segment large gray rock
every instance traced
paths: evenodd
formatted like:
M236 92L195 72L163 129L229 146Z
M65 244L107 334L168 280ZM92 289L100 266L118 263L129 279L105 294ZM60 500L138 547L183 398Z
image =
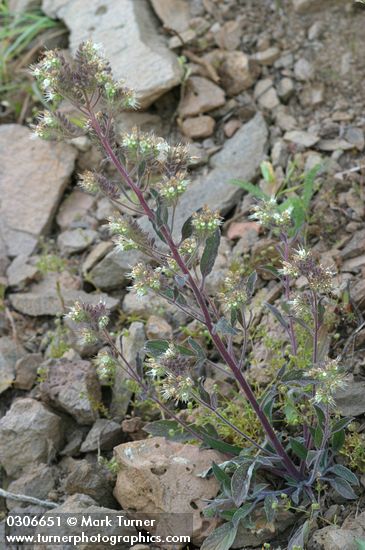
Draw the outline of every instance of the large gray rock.
M264 158L268 133L266 124L262 115L258 114L240 129L239 129L231 139L227 140L222 150L212 156L210 162L212 169L208 175L192 183L182 197L177 209L175 219L175 233L179 232L183 223L190 214L205 205L224 214L236 205L243 192L239 187L230 184L230 180L237 179L244 181L251 181L255 176L261 162Z
M74 167L76 152L71 146L61 143L51 143L38 139L30 140L31 132L28 128L14 124L0 126L0 232L7 247L9 255L14 256L22 253L27 254L32 252L40 235L48 229Z
M167 47L163 38L159 33L155 18L146 0L98 0L91 5L83 0L43 0L43 11L51 17L56 17L64 21L70 32L70 48L74 53L82 41L91 39L96 43L102 44L116 79L123 79L129 87L135 89L141 107L146 108L161 95L180 83L181 71L177 58Z
M115 446L121 442L123 434L122 429L120 424L112 420L104 419L97 419L81 446L81 452L85 453L95 451L112 450Z
M111 252L104 257L101 261L93 267L89 273L89 278L97 289L108 290L126 286L129 280L128 275L130 273L133 266L146 257L143 254L135 250L129 251L122 251L115 247Z
M16 373L16 362L25 352L23 348L13 340L5 336L0 338L0 394L10 387L12 386Z
M72 416L78 424L84 425L92 424L98 416L97 407L101 400L101 394L99 382L96 373L95 369L90 362L81 360L69 361L65 359L61 359L56 361L50 360L42 366L44 373L45 380L41 383L40 387L42 399Z
M72 306L76 300L95 305L101 301L105 302L108 309L112 309L116 307L118 303L117 299L110 297L103 293L90 294L75 288L69 288L61 284L58 292L58 274L50 273L40 282L32 285L29 292L14 293L9 295L10 302L14 308L24 314L32 316L40 316L45 315L54 316L62 313L64 304L66 308ZM63 305L61 300L62 295Z
M356 382L350 379L347 384L344 388L337 391L335 397L336 401L336 405L340 411L343 416L358 416L365 413L365 402L364 398L365 388L365 382Z
M85 460L77 460L69 459L70 471L64 482L64 490L70 495L80 493L88 495L97 501L101 506L114 507L116 503L113 494L113 486L110 477L104 469L98 464L93 464Z
M87 528L87 535L96 537L99 535L105 535L118 537L126 537L126 541L133 535L137 535L135 529L131 527L119 527L117 518L114 516L124 514L122 510L116 510L99 506L97 502L89 496L84 494L74 494L67 498L64 503L51 511L46 513L45 517L57 514L81 514L85 517L89 515L93 518L102 519L106 517L114 517L113 523L112 527L102 528L94 526ZM68 526L65 524L56 531L52 528L52 534L73 536L80 536L80 525L72 526ZM92 542L77 545L80 550L105 550L106 546L105 542L99 543ZM56 546L52 543L33 546L35 550L54 550ZM127 542L121 542L112 547L118 550L126 550L130 548L130 543ZM46 527L37 527L37 533L50 534L50 529Z
M140 512L146 519L155 514L168 513L193 514L193 543L199 545L214 527L216 522L203 517L202 510L206 506L205 501L213 498L217 495L219 487L217 481L212 477L208 479L198 476L208 469L213 461L219 463L223 461L223 455L213 450L201 450L198 446L171 442L162 437L155 437L145 440L126 443L115 448L114 453L120 468L114 493L117 500L127 512Z
M0 462L9 476L16 477L29 470L38 464L50 462L61 447L63 442L63 424L61 418L46 408L42 403L30 398L15 400L9 411L0 421Z
M49 493L55 489L56 482L55 475L53 468L44 464L40 464L33 467L30 471L25 473L20 477L8 485L7 490L12 493L30 496L40 499L45 500L49 498ZM18 503L20 502L8 498L6 501L7 507L10 510L15 507L22 507L26 506L26 503Z

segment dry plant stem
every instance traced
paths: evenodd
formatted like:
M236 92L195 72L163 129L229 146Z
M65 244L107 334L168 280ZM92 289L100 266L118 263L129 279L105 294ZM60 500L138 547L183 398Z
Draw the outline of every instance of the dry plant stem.
M257 415L268 438L283 462L287 471L294 479L299 480L303 478L287 453L272 427L269 421L257 400L250 386L242 374L236 359L229 354L222 340L215 330L206 302L204 295L201 290L197 285L190 271L181 256L168 228L163 226L159 229L171 251L173 258L185 276L204 317L205 324L216 347L222 358L230 368L244 393ZM136 195L145 213L151 222L155 222L155 216L146 201L141 191L132 180L124 167L115 154L108 140L104 135L94 113L90 110L89 114L91 123L97 135L101 142L108 157L114 165L124 180Z
M43 500L30 496L26 495L13 493L0 488L0 497L14 500L20 502L26 502L30 504L34 504L48 508L55 508L59 506L57 503Z

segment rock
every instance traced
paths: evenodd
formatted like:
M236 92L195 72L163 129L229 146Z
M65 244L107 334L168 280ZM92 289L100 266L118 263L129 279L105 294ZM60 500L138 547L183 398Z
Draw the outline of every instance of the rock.
M312 107L317 106L323 103L324 99L324 87L323 83L319 83L315 84L311 84L303 89L300 95L300 100L301 104L305 107L312 106Z
M341 260L345 260L353 258L365 252L365 229L356 232L351 239L346 245L341 252Z
M282 101L287 102L294 93L295 92L295 88L294 83L292 79L287 77L283 77L279 82L277 86L277 90L278 96Z
M71 471L66 478L64 482L64 489L68 495L80 494L84 494L89 496L94 499L100 505L112 508L115 506L115 501L113 497L111 480L107 476L105 471L97 464L92 464L85 460L81 460L67 459L71 461L70 464Z
M241 127L232 138L226 141L222 150L212 156L210 162L212 169L209 174L198 179L190 185L180 201L176 211L175 220L175 235L179 234L182 224L190 214L200 208L205 204L214 209L218 209L224 214L237 204L239 197L243 194L242 190L228 183L232 179L240 179L244 181L251 181L255 176L265 153L267 137L267 129L264 119L261 114L257 114L253 119Z
M274 167L281 166L285 170L287 163L289 154L288 147L283 140L279 139L274 144L272 148L271 155L271 159Z
M236 119L230 119L229 121L225 123L224 128L224 132L227 138L231 138L241 126L242 124L240 120Z
M42 315L54 316L62 312L63 308L57 289L58 274L52 273L48 273L41 282L32 285L29 292L15 293L9 295L10 302L14 308L24 314L32 316L44 316ZM79 300L83 302L96 305L101 301L105 302L108 309L112 309L117 306L118 300L110 297L102 293L92 294L73 288L67 288L61 283L60 290L65 306L69 307L73 305L75 301Z
M173 336L173 330L170 324L163 318L156 315L151 315L148 319L145 329L146 329L146 335L148 339L163 339L172 340Z
M19 358L24 355L25 352L23 348L13 340L6 336L0 337L0 394L12 386L15 378L16 368L16 363Z
M106 256L106 254L112 250L115 244L111 241L102 241L93 247L92 249L86 257L82 264L82 271L83 275L87 277L90 270L99 262Z
M270 110L272 110L276 108L280 103L277 93L274 87L271 87L261 95L258 99L259 106L263 109Z
M294 143L296 145L301 146L305 148L309 148L318 143L319 137L309 132L298 130L294 130L292 131L286 132L284 136L284 140Z
M280 49L274 46L263 51L257 52L254 57L255 60L261 65L266 66L270 66L274 64L276 60L280 57Z
M365 386L365 382L355 382L354 380L350 379L347 384L344 388L337 391L335 397L336 405L340 411L343 416L359 416L365 412L365 403L364 398Z
M38 353L28 353L21 358L16 362L15 369L15 375L14 387L19 389L26 390L30 390L36 382L38 369L42 361L42 354Z
M196 39L197 35L195 30L191 29L187 29L187 30L180 33L179 36L174 36L169 39L168 44L169 48L172 50L176 49L180 49L182 44L183 40L184 44L188 44L192 42Z
M10 0L9 5L9 12L15 14L19 14L24 12L28 12L35 9L35 8L39 8L41 6L42 0Z
M359 546L356 542L357 538L363 540L365 533L365 513L363 512L353 518L351 515L346 518L341 528L334 525L322 528L314 533L311 543L318 550L358 550Z
M355 146L360 152L364 150L365 144L364 133L362 129L361 128L349 127L346 131L344 136L346 140Z
M259 237L260 226L255 222L235 222L230 225L227 235L228 238L233 239L239 239L234 249L233 254L246 254L250 251L252 247L257 241Z
M365 280L361 279L351 290L351 297L356 305L360 308L361 311L364 311L365 307Z
M59 454L62 456L66 456L70 457L79 455L81 446L85 435L84 432L84 428L77 427L71 431L67 431L66 435L67 439L67 443L62 449Z
M212 135L214 131L215 124L215 120L210 116L205 115L205 116L190 118L185 119L182 124L182 130L185 135L193 139L196 139L208 137Z
M132 315L137 316L143 319L147 319L150 315L157 314L166 318L175 328L186 323L188 318L186 314L172 305L168 303L161 297L153 294L147 295L143 297L137 296L136 292L133 289L127 293L122 304L122 309L126 316Z
M76 224L83 220L88 213L92 208L95 202L95 197L86 193L79 189L74 189L62 203L56 218L57 223L63 231L72 227Z
M338 150L350 150L354 148L354 145L343 139L321 139L317 144L317 148L321 150L322 151L330 152L334 152Z
M237 534L232 546L233 549L262 546L262 544L270 541L282 533L295 522L295 514L291 512L280 509L277 515L271 524L268 524L264 510L262 508L254 511L251 518L252 522L250 528L243 527L243 522L239 523Z
M12 287L16 287L22 289L29 283L35 279L39 275L39 271L37 267L27 263L28 257L27 255L19 255L14 259L10 265L7 270L8 285Z
M8 476L16 477L29 470L37 464L48 463L53 459L62 445L64 427L61 418L49 410L42 403L30 398L22 398L14 401L10 409L4 417L0 419L0 463L4 468Z
M122 430L120 424L112 420L104 419L97 419L81 446L81 452L85 453L95 451L104 451L112 450L117 445L121 443L122 437Z
M320 39L321 36L323 31L323 22L321 21L315 21L308 30L307 36L310 41L316 40Z
M128 409L132 393L126 384L130 377L125 371L119 363L116 368L112 393L112 400L110 410L113 417L119 420L123 419ZM131 323L127 333L122 336L121 341L121 347L127 362L135 369L137 357L138 355L142 361L144 356L143 350L145 343L145 337L144 326L142 322L136 321Z
M295 63L294 68L294 74L296 79L300 81L306 82L313 79L315 72L314 73L314 68L311 63L307 60L303 58L301 58Z
M72 147L63 143L54 143L43 141L39 139L30 140L31 131L24 126L13 124L2 124L0 130L0 194L1 198L0 209L0 233L8 249L9 255L30 254L36 246L39 236L45 233L49 227L59 202L66 187L74 167L76 152Z
M61 410L66 412L72 416L79 425L88 425L93 423L98 416L97 406L101 401L101 394L99 382L94 366L90 362L82 360L69 361L62 358L58 360L49 360L42 365L42 375L44 379L40 385L40 389L42 400Z
M279 106L275 111L275 120L280 129L286 132L289 132L297 128L298 126L297 120L293 116L289 114L284 106Z
M62 253L68 255L81 252L87 248L96 240L98 236L97 232L91 229L87 229L77 228L79 229L69 230L60 233L57 238L57 244Z
M198 76L193 76L188 80L185 92L179 106L179 113L181 117L192 117L213 110L222 106L225 102L225 95L223 90L218 86L206 78Z
M94 499L85 494L74 494L66 499L60 506L42 515L46 518L55 514L62 517L66 514L72 514L78 517L85 517L89 516L96 519L115 518L116 515L122 515L123 511L110 508L100 507ZM135 528L123 526L119 527L117 517L110 527L104 528L97 526L87 526L87 536L96 540L101 536L107 534L110 542L115 536L115 540L125 540L128 542L120 542L114 547L118 550L129 550L130 544L131 536L136 536L136 532ZM80 525L72 526L66 524L57 529L53 528L52 534L56 533L57 535L71 537L67 540L78 540L70 538L80 536ZM85 543L77 545L80 550L105 550L106 546L106 542L98 543L92 542ZM33 550L55 550L55 545L53 542L49 544L36 545ZM36 536L49 535L49 527L38 527L36 530Z
M319 8L320 7L318 4L318 0L292 0L293 5L294 9L297 13L304 14L312 11Z
M40 464L31 468L31 470L25 473L14 481L10 483L7 489L10 492L34 497L40 499L45 500L49 499L48 494L55 489L56 482L54 472L52 468L44 464ZM8 498L6 501L7 507L10 510L16 506L22 506L21 503ZM23 506L26 506L24 502Z
M256 71L254 71L250 58L242 51L225 52L224 60L219 69L222 85L229 96L234 96L251 87L255 82L257 75Z
M222 50L232 51L236 50L239 46L241 41L242 33L242 26L239 21L235 20L231 20L224 23L218 32L216 33L215 38L217 44Z
M181 70L176 56L167 48L164 38L160 35L152 13L146 0L136 2L132 0L105 0L95 9L90 9L89 5L82 0L58 0L56 4L53 0L43 0L42 9L50 17L62 19L70 31L70 49L74 54L82 40L90 39L94 42L103 44L107 58L110 62L115 78L124 80L127 86L135 90L141 108L145 109L159 97L181 82Z
M188 29L190 18L189 5L183 0L151 0L152 6L155 12L163 23L165 27L172 29L180 33Z
M154 437L149 439L124 444L115 448L114 453L120 468L114 493L115 497L126 511L140 512L147 518L154 513L186 513L193 514L193 543L198 544L202 542L212 528L212 522L202 517L201 513L205 505L204 500L216 497L219 488L218 484L214 478L204 479L197 476L210 467L213 461L220 463L223 457L214 450L202 450L193 445L170 442L161 437Z
M112 290L112 289L125 287L130 280L128 276L131 271L131 268L140 261L144 260L145 256L141 253L135 250L129 251L122 251L117 248L113 248L113 250L109 253L89 271L89 278L96 288L103 290Z

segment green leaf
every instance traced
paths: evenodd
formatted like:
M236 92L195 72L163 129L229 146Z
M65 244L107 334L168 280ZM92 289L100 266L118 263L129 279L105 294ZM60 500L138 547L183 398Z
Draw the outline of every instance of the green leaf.
M225 493L229 496L231 495L231 479L228 474L225 473L223 469L218 466L214 461L212 464L212 469L213 473L217 480L221 484L223 488Z
M353 419L349 417L345 417L335 422L332 426L331 432L334 434L339 431L344 429L345 428L350 424Z
M247 280L246 286L248 294L251 297L254 293L257 281L257 272L255 271L253 271L249 276Z
M319 425L315 428L314 433L314 442L317 449L321 448L323 440L324 434L324 433L321 427Z
M231 494L236 506L240 506L247 497L248 492L250 488L251 481L255 466L254 462L250 464L245 463L240 465L234 473L231 480Z
M355 539L355 541L357 545L358 550L365 550L365 539Z
M231 326L225 318L226 317L221 317L217 323L214 326L215 331L220 333L224 335L236 335L239 333L238 332L235 328Z
M290 438L290 444L291 448L296 455L297 456L301 459L304 460L306 459L308 454L308 450L301 442L294 438Z
M322 167L322 164L317 164L309 171L305 174L304 179L303 192L301 197L303 202L304 207L307 211L309 209L310 203L314 193L314 183L317 176Z
M333 434L332 439L332 448L334 452L336 452L340 450L344 444L345 440L345 431L342 429Z
M288 330L288 325L286 321L284 319L282 315L278 309L274 306L273 305L266 302L264 304L271 312L274 316L285 329L286 330Z
M332 478L328 480L330 484L336 492L346 499L351 500L353 500L357 498L357 496L353 490L351 486L346 480L339 477L335 477L337 478Z
M273 495L267 495L265 498L264 503L264 507L266 516L269 523L270 523L274 520L276 513L276 505L278 502L277 496Z
M260 165L260 169L265 182L270 183L274 183L276 180L275 173L273 169L273 167L271 163L267 161L263 161Z
M200 430L199 430L200 435L204 438L204 442L209 448L217 450L225 454L229 454L234 456L238 456L241 452L243 448L237 447L239 446L232 445L221 440L213 437L207 434ZM196 428L195 431L198 431Z
M201 259L200 266L200 270L203 276L203 277L207 277L211 272L214 266L215 261L217 256L219 247L221 234L218 227L211 236L207 238L204 250Z
M356 475L350 470L346 467L340 464L336 464L328 469L327 471L333 473L337 476L344 479L350 483L352 485L360 486L359 485L359 481Z
M192 237L191 236L193 232L193 227L192 222L193 216L190 216L184 223L181 230L181 237L182 241L190 237Z
M193 438L192 434L184 430L182 426L176 421L167 419L168 420L160 420L149 423L144 426L143 430L150 434L150 435L164 437L169 440L174 441L182 442L191 441Z
M303 548L304 550L310 531L310 524L308 520L297 530L289 541L288 546L288 550L294 550L292 549L296 547Z
M204 541L201 547L201 550L229 550L234 542L237 532L237 524L236 526L231 522L224 524L213 531Z
M269 196L262 191L258 186L254 185L251 183L239 180L233 179L235 180L230 180L230 183L239 187L245 190L246 192L260 200L270 200L270 196Z
M246 517L252 512L255 507L256 503L246 503L237 510L234 514L232 518L232 523L236 526L238 526L239 522Z
M168 350L170 345L169 341L156 339L157 340L150 340L146 342L144 348L145 352L152 356L153 357L158 357L162 355Z

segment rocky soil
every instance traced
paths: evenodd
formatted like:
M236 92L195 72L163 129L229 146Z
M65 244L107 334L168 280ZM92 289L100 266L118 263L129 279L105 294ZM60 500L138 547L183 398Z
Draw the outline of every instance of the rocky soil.
M176 219L177 230L188 214L205 204L220 210L225 219L221 249L209 285L210 293L217 293L230 260L236 256L257 264L270 243L255 223L246 220L252 200L229 180L258 181L267 192L276 193L260 181L259 166L264 159L272 162L279 188L292 161L303 172L322 162L318 189L311 206L309 240L320 260L337 267L338 297L347 296L348 317L341 310L337 339L330 344L343 353L348 371L348 385L337 397L342 414L354 416L363 427L365 374L365 243L364 174L365 124L363 35L365 12L350 0L260 0L94 0L43 0L42 9L49 17L61 19L68 28L70 52L87 36L103 44L116 76L136 89L143 111L124 115L118 123L121 133L137 126L168 138L187 142L195 159L191 169L193 183L183 197ZM134 361L146 338L170 338L191 321L157 298L140 299L127 288L130 268L139 258L135 252L122 253L114 250L104 226L112 210L106 198L87 196L76 187L77 173L100 166L100 153L84 138L65 144L30 140L31 110L24 125L17 125L9 111L0 126L0 461L0 486L10 492L26 495L57 505L56 510L121 509L145 512L184 510L194 513L194 544L199 546L215 523L202 517L203 501L217 495L216 481L196 476L221 459L216 453L147 436L142 427L154 414L135 403L122 374L118 372L113 389L98 379L91 359L98 349L80 343L71 322L62 322L62 314L77 297L92 304L103 298L114 313L115 330L127 356ZM337 516L337 525L319 525L310 542L311 550L356 550L355 539L365 535L364 494L353 507L338 499L324 514L330 523ZM262 529L259 516L251 531L240 534L233 547L261 548L262 543L273 540L273 548L284 548L296 518L283 517L273 531ZM261 323L276 338L278 327L260 306L264 300L274 303L282 293L276 282L261 272L255 308L255 324ZM268 380L264 365L268 359L258 338L255 346L254 377L262 383ZM21 507L29 511L30 502L0 498L0 515ZM118 479L104 466L114 453L119 468ZM11 0L14 12L42 2Z

